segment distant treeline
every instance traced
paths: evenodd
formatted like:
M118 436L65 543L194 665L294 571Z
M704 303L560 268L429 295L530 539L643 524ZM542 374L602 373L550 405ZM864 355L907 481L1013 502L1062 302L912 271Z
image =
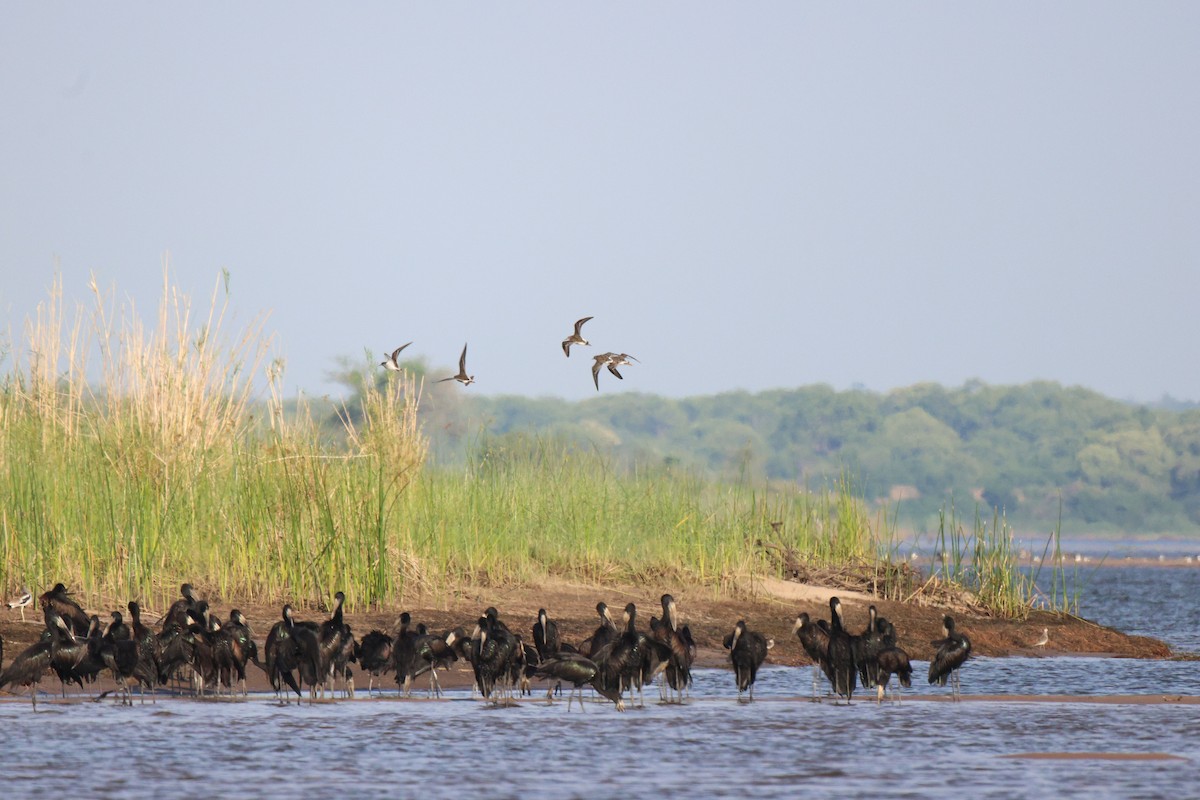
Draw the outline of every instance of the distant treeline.
M450 467L488 448L522 446L523 439L552 439L602 451L629 468L680 467L720 478L803 483L815 488L848 474L868 500L897 506L903 524L924 527L949 498L962 510L1000 508L1017 527L1046 531L1062 517L1064 531L1200 532L1200 408L1184 404L1134 405L1082 388L1042 382L1010 387L971 382L957 389L926 383L882 394L863 390L838 391L823 385L755 393L739 392L680 399L631 393L607 394L578 403L559 399L477 395L428 386L420 408L435 463Z

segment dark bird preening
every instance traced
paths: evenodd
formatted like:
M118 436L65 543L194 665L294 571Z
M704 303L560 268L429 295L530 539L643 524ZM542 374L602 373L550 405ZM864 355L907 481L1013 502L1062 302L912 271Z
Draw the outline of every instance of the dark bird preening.
M931 685L934 684L945 687L950 682L953 700L961 699L961 688L959 674L960 668L970 656L971 645L967 636L956 631L953 618L947 614L943 620L943 638L930 643L938 648L929 666L928 680Z

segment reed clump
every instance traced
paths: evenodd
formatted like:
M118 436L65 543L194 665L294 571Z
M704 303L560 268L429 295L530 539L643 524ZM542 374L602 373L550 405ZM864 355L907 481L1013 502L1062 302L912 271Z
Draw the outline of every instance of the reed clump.
M189 299L171 285L166 270L155 326L145 326L131 303L118 305L92 281L93 304L67 319L58 282L25 329L25 349L13 348L14 362L0 389L0 570L4 583L44 586L61 580L85 596L119 604L134 596L154 605L165 603L185 580L209 586L214 595L262 601L285 597L316 603L338 587L360 603L389 598L406 578L401 555L406 543L389 520L399 495L422 466L427 447L415 421L420 389L405 375L362 394L359 420L335 447L324 443L306 409L285 415L280 390L283 362L270 358L272 344L259 317L233 336L228 335L228 275L218 280L206 312L196 317Z

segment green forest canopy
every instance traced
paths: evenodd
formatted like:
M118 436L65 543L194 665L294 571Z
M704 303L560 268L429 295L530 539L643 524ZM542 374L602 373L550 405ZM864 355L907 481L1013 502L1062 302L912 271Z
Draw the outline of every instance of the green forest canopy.
M1064 530L1200 533L1200 408L1186 404L1138 405L1109 398L1087 389L1043 381L1017 386L992 386L974 380L957 389L924 383L882 394L863 390L836 391L825 384L753 393L739 391L679 400L637 393L606 394L579 403L559 399L477 395L426 384L421 413L437 465L461 464L485 437L494 446L496 436L516 447L523 437L551 438L604 452L626 467L678 466L723 479L800 483L814 487L848 473L869 501L898 506L903 525L923 526L951 497L961 507L1001 508L1013 525L1043 529L1056 523L1061 509Z

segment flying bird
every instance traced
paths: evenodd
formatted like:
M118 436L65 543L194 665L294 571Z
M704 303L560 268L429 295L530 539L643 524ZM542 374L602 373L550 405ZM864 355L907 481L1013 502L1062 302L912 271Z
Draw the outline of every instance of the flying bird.
M623 379L621 375L611 366L611 359L618 355L614 353L610 352L594 356L594 363L592 367L592 372L597 392L599 388L598 383L598 378L599 370L603 367L608 366L609 370L618 378Z
M569 337L562 341L562 346L565 356L569 357L571 345L576 344L590 346L590 342L584 339L581 334L581 329L584 323L592 319L592 315L578 320L574 324L574 331Z
M412 344L412 341L394 350L388 358L379 364L387 370L398 372L402 370L398 362L398 355L406 348Z
M474 382L474 376L466 373L466 365L467 344L465 344L459 361L459 371L456 375L441 379L436 382L443 382L451 380L456 380L467 386Z
M607 365L608 370L619 379L623 380L623 376L617 371L616 367L631 365L631 361L641 363L634 357L624 352L619 354L608 354L611 356Z

